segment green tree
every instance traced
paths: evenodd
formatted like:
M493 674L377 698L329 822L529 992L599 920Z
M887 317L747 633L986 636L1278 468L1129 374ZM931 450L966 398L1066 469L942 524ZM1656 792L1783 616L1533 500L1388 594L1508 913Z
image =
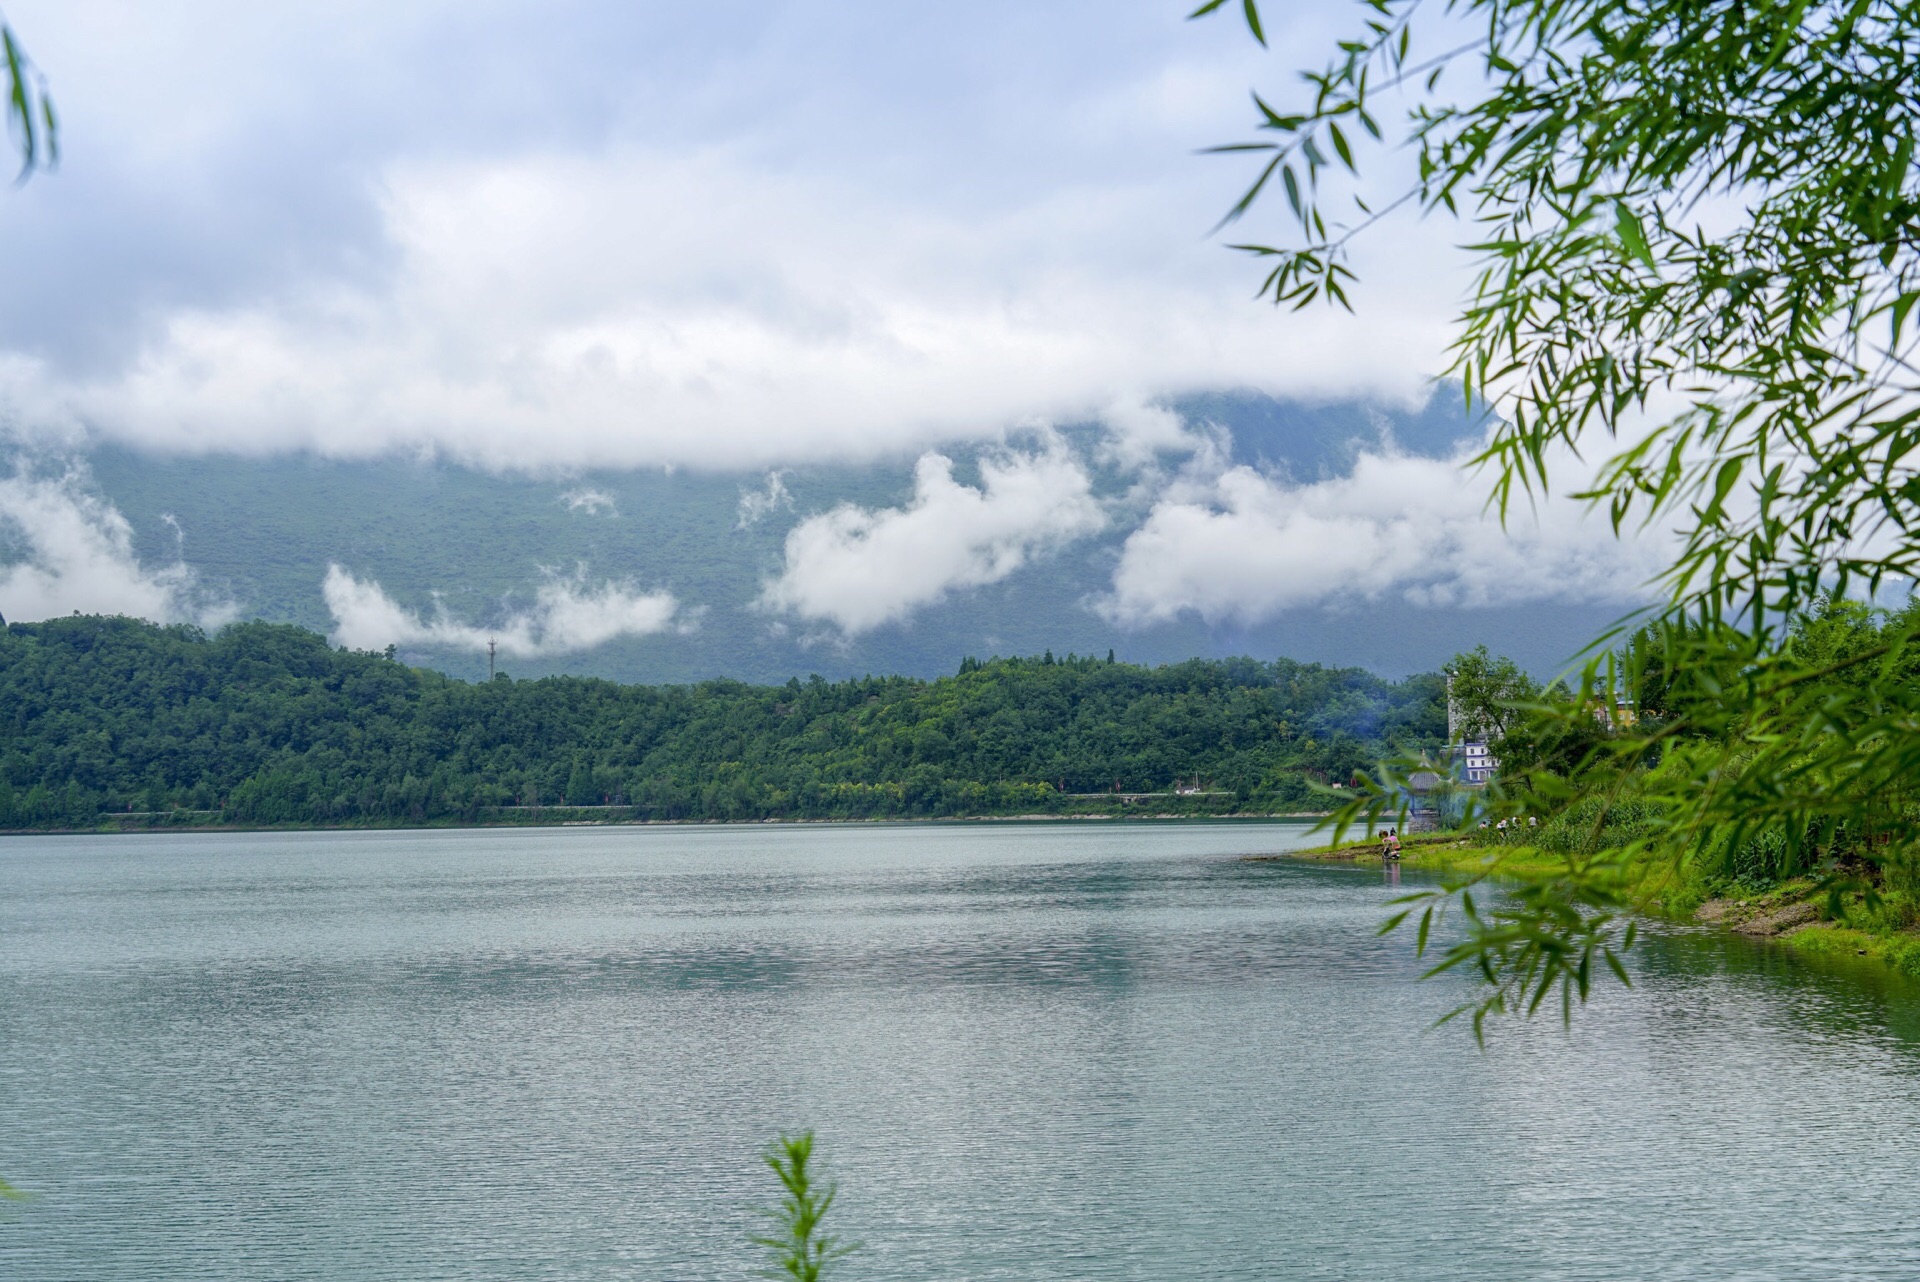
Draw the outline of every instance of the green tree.
M581 806L598 804L601 798L596 791L591 770L583 759L576 759L570 772L564 794L566 803L570 805Z
M1509 658L1493 656L1484 644L1472 651L1457 654L1445 667L1450 715L1457 733L1465 739L1497 740L1518 724L1527 704L1540 698L1541 686Z
M1769 832L1783 865L1835 857L1837 837L1912 811L1908 782L1920 768L1920 686L1912 677L1916 611L1895 611L1870 644L1819 656L1802 623L1835 597L1907 592L1920 568L1920 377L1912 358L1920 333L1920 3L1909 0L1455 0L1439 14L1419 0L1360 0L1355 31L1307 81L1298 105L1255 97L1260 139L1223 149L1258 155L1264 165L1228 220L1279 189L1298 229L1291 243L1240 245L1269 266L1263 289L1277 303L1350 305L1352 238L1398 208L1466 220L1480 273L1457 322L1450 373L1502 414L1483 464L1497 511L1564 480L1565 460L1579 453L1601 460L1582 492L1621 529L1653 523L1677 530L1682 543L1665 576L1666 597L1625 657L1630 676L1658 670L1662 716L1595 744L1583 769L1591 796L1635 789L1661 819L1607 860L1574 862L1509 920L1467 914L1468 939L1448 963L1478 965L1492 983L1482 1013L1559 988L1584 1000L1596 958L1626 936L1606 887L1626 861L1651 856L1679 866ZM1395 201L1367 204L1346 181L1368 162L1368 145L1403 144L1415 155L1417 176ZM1609 700L1622 675L1611 635L1597 642L1580 687ZM1495 809L1566 800L1521 778L1490 798ZM1380 120L1386 92L1412 96L1403 123ZM1342 818L1352 822L1396 795L1385 786ZM1257 0L1237 6L1253 35L1265 43ZM1559 715L1589 715L1578 696Z

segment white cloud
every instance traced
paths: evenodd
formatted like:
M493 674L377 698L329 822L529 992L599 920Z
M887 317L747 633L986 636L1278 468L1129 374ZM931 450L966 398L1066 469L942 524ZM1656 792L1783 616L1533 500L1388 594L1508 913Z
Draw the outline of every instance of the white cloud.
M629 585L609 582L590 588L581 576L551 578L537 590L534 608L508 616L499 627L487 628L455 621L440 609L430 621L396 603L376 581L360 579L336 563L329 567L321 590L335 623L332 639L355 649L379 650L390 644L484 650L492 640L507 654L526 657L588 650L623 636L647 636L690 624L675 624L681 607L671 592L638 593Z
M1101 449L1102 457L1125 469L1137 469L1154 463L1164 455L1192 454L1205 446L1206 437L1190 429L1178 414L1165 406L1153 404L1139 398L1122 398L1112 403L1100 416L1107 433Z
M939 601L955 589L991 584L1011 575L1037 553L1102 529L1107 521L1083 467L1057 440L1040 451L993 454L981 459L979 489L956 482L950 458L931 452L917 461L914 496L905 507L871 511L847 504L801 522L787 535L784 574L764 587L762 607L836 625L848 635L903 619L915 609Z
M0 363L0 396L35 409L34 421L89 423L101 435L149 449L250 454L297 451L363 459L398 452L436 454L485 467L544 471L673 465L733 469L891 454L953 440L991 440L1011 423L1078 418L1110 403L1117 387L1163 396L1197 388L1246 387L1310 399L1357 395L1414 403L1445 356L1444 315L1461 282L1404 242L1445 242L1426 226L1368 250L1370 278L1393 283L1366 316L1285 313L1247 300L1251 268L1200 235L1217 209L1201 188L1121 178L1087 189L1042 184L985 209L944 208L835 175L757 168L729 149L674 153L611 145L602 151L464 161L395 160L375 181L384 270L371 278L305 276L228 301L185 304L158 313L127 361L69 368L25 355ZM1131 455L1166 424L1137 413L1116 438Z
M785 486L783 473L777 470L767 473L763 490L741 487L735 529L748 529L778 509L792 506L792 498Z
M582 487L564 493L560 496L561 500L570 510L583 511L590 515L596 515L604 512L610 515L618 515L615 501L611 495L601 490Z
M176 560L184 561L185 541L185 534L183 526L175 514L168 512L161 512L158 519L168 527L174 536L175 554Z
M1447 352L1447 325L1467 279L1444 220L1398 219L1358 243L1359 318L1328 309L1298 315L1250 301L1262 269L1205 234L1258 170L1248 158L1201 160L1194 149L1243 136L1253 117L1245 91L1287 71L1230 22L1185 23L1175 6L988 0L957 22L941 7L894 6L883 23L857 4L676 5L587 0L562 6L417 3L67 0L39 7L28 39L71 111L72 164L8 197L8 288L0 293L0 392L33 427L175 451L370 457L413 452L540 472L667 464L760 470L802 460L916 453L946 440L992 440L1011 423L1084 417L1129 388L1147 397L1234 386L1298 397L1415 400ZM1353 24L1346 5L1323 0L1270 15L1269 37L1295 51L1322 47ZM1389 150L1366 166L1369 198L1399 191L1412 161ZM1284 201L1268 200L1235 229L1234 239L1285 239Z
M1616 541L1604 517L1576 501L1557 497L1513 513L1505 530L1485 507L1486 487L1455 460L1436 460L1387 452L1362 452L1351 475L1307 485L1291 485L1243 466L1191 473L1172 486L1126 541L1102 613L1119 623L1141 627L1191 611L1212 622L1256 623L1297 607L1366 603L1473 608L1541 601L1637 603L1648 598L1647 582L1665 563L1664 541L1653 535ZM1382 627L1398 626L1391 612L1382 614Z
M132 527L113 505L86 491L84 474L73 470L57 477L37 476L20 469L0 480L0 533L14 534L16 561L0 567L0 616L23 623L72 613L129 615L163 623L193 622L214 628L232 620L236 612L231 603L215 600L202 590L193 571L182 562L152 568L141 565L133 549Z

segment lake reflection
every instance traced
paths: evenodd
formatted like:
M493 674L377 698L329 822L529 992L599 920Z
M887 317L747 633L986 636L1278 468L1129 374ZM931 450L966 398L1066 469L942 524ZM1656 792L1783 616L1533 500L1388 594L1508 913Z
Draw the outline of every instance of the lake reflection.
M1613 988L1573 1026L1500 1027L1483 1055L1463 1029L1429 1027L1468 991L1456 980L1421 983L1407 939L1374 937L1392 887L1380 870L1241 860L1301 843L1297 825L629 829L0 840L0 1171L40 1196L0 1215L0 1277L24 1279L717 1279L749 1276L751 1207L771 1200L754 1152L779 1127L816 1126L843 1188L839 1228L868 1244L845 1271L853 1279L1398 1279L1839 1278L1920 1276L1912 1136L1920 1132L1920 994L1875 969L1807 966L1775 950L1704 932L1674 932L1641 951L1632 993Z

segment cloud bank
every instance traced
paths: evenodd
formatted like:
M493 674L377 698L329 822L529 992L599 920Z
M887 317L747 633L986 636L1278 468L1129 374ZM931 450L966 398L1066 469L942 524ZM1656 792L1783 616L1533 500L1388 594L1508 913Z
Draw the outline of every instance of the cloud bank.
M74 0L38 13L32 43L73 107L67 168L9 197L9 288L0 299L0 394L38 431L88 431L153 450L372 457L406 452L534 472L665 465L766 469L804 461L916 453L944 442L992 440L1010 424L1091 414L1117 394L1245 386L1293 395L1415 398L1445 352L1445 323L1462 287L1445 224L1410 221L1360 246L1367 314L1289 314L1248 300L1258 271L1204 235L1249 177L1243 167L1195 159L1194 149L1239 135L1247 124L1246 88L1272 67L1230 23L1184 24L1176 7L986 0L959 23L937 8L875 20L855 5L666 6L575 0L556 6L355 5L344 42L338 4L191 0L149 12L111 0ZM1323 21L1306 13L1274 16L1278 28Z
M74 470L57 477L34 476L20 470L0 480L0 550L12 543L13 563L0 566L0 616L19 623L74 613L131 615L162 623L191 622L214 628L231 620L236 612L231 603L213 599L204 591L193 570L181 561L157 567L143 566L133 551L132 527L113 505L86 491L84 474Z
M937 453L924 454L916 465L914 495L904 507L870 510L847 504L800 522L786 537L784 573L763 588L761 608L809 621L830 623L851 635L903 620L915 610L941 601L953 591L1002 581L1036 556L1104 528L1107 520L1083 465L1057 440L1039 451L992 453L981 458L979 488L957 482L952 459Z
M395 602L376 581L360 579L338 564L331 564L322 585L324 600L334 620L333 641L356 649L379 650L390 644L485 651L491 640L505 653L522 658L586 651L621 637L652 635L691 624L684 618L676 625L681 606L671 592L638 593L628 585L609 582L590 588L581 576L551 579L537 590L534 608L510 615L499 627L487 628L459 622L441 611L429 620Z
M1666 544L1657 535L1616 541L1604 518L1577 501L1557 497L1513 514L1505 530L1485 505L1486 487L1463 470L1461 461L1363 451L1350 475L1306 485L1288 484L1244 466L1198 469L1169 487L1123 546L1110 594L1098 607L1111 620L1134 628L1164 622L1191 611L1214 623L1253 624L1298 608L1391 602L1423 607L1486 607L1538 601L1635 604L1649 598L1647 583L1666 562Z

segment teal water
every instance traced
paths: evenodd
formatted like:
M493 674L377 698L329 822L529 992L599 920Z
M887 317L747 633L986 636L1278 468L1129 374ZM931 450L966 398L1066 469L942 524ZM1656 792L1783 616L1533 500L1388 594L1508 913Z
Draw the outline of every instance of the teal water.
M1638 980L1575 1021L1500 1028L1484 1055L1461 1029L1428 1026L1466 990L1456 981L1420 982L1408 941L1373 936L1390 891L1378 870L1241 860L1299 844L1297 826L1016 826L637 829L0 839L0 1173L38 1196L0 1213L0 1277L20 1282L114 1279L736 1279L756 1267L743 1241L771 1185L754 1152L778 1128L816 1127L841 1188L840 1228L865 1242L846 1279L1823 1279L1920 1277L1920 994L1875 974L1815 969L1768 948L1701 932L1656 938L1638 958Z

